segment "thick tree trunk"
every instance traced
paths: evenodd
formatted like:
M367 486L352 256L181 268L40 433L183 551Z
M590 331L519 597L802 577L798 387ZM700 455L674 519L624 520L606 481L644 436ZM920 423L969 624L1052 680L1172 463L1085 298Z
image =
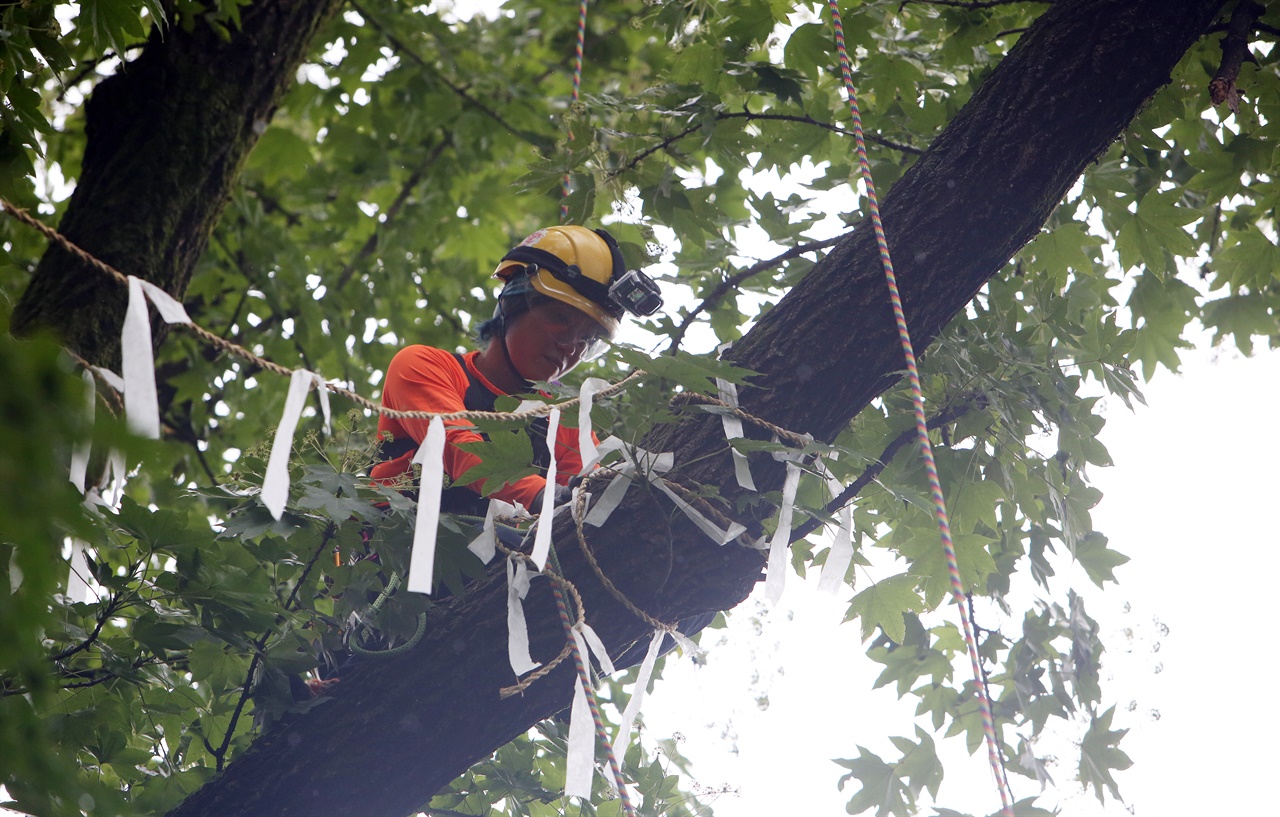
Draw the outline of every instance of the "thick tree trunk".
M151 281L181 299L247 155L263 132L319 27L335 12L343 0L259 0L243 11L242 27L226 40L201 23L190 34L178 28L154 33L140 56L97 86L86 110L87 144L79 180L59 229L76 244L122 271ZM13 314L12 329L20 335L41 327L53 329L67 345L94 362L117 367L125 297L124 289L52 244Z
M899 181L885 207L885 220L910 323L920 348L924 346L1041 226L1084 167L1108 147L1211 21L1222 0L1063 0L1052 5L920 161ZM465 597L438 608L421 643L404 656L366 663L343 676L330 701L259 739L219 777L174 810L172 817L317 814L404 815L418 808L466 768L570 702L573 672L566 664L519 696L501 701L497 689L513 682L506 656L505 585L497 569ZM775 422L828 440L893 379L901 364L877 253L867 229L840 245L733 349L734 361L762 373L760 387L744 393L745 408ZM664 621L734 606L746 597L761 573L762 555L736 546L715 547L665 502L636 485L604 531L589 534L604 570L640 605ZM562 524L556 531L563 567L583 594L589 621L614 652L646 635L646 626L608 597L587 566L570 530ZM717 418L705 416L652 434L646 448L674 451L676 462L693 462L724 445ZM528 606L535 659L550 660L564 643L546 583L538 581ZM682 472L731 496L736 492L727 453ZM756 478L778 484L777 468L761 459Z

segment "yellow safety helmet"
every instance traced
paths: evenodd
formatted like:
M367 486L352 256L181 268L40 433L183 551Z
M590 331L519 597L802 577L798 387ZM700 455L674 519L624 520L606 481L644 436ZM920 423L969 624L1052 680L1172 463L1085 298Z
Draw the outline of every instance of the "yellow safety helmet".
M494 276L506 282L503 295L514 295L528 286L538 293L570 305L594 319L612 336L616 331L624 309L610 298L609 286L626 271L615 241L603 230L595 231L576 225L542 228L529 236L504 256L495 269Z

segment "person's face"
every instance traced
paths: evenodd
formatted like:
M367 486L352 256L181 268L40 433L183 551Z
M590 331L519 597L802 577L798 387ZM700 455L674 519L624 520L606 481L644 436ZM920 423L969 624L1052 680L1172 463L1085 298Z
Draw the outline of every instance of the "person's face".
M506 349L512 363L521 376L530 381L550 381L567 373L579 362L592 342L605 335L605 330L591 317L567 304L556 301L549 301L538 304L511 321L506 330Z

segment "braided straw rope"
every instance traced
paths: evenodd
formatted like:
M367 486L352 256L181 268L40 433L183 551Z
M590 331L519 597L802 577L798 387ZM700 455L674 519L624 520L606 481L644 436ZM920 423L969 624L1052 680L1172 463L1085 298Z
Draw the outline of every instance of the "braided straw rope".
M491 412L467 410L447 413L396 410L385 407L349 389L333 383L324 382L326 389L378 414L399 419L428 419L439 417L443 420L469 420L490 419L502 421L516 421L548 415L554 409L569 409L579 404L580 398L574 398L554 404L544 404L517 412ZM0 197L0 207L14 219L36 230L89 266L107 275L123 285L128 286L128 276L79 247L57 231L32 216L25 210ZM265 358L192 322L180 325L211 345L273 373L288 377L292 375L292 369ZM620 381L595 394L595 399L604 399L620 393L647 373L637 368Z
M578 541L581 549L589 564L604 586L616 600L639 618L655 629L667 631L674 630L674 625L668 624L655 618L633 603L608 577L603 571L587 542L584 530L584 523L588 494L584 491L580 491L573 512Z
M697 403L715 406L726 409L739 418L755 425L776 435L780 440L797 448L803 448L814 440L809 436L793 432L750 414L737 407L731 405L711 396L695 392L682 392L673 398L672 403L676 406L689 403Z

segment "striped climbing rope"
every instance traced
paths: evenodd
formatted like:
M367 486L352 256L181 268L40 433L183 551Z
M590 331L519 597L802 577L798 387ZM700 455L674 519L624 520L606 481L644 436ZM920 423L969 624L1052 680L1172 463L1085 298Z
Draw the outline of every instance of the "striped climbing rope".
M588 0L580 0L571 99L570 112L575 111L579 100L583 61ZM561 188L562 200L560 211L562 224L568 221L569 210L567 201L570 194L571 175L567 169L563 176ZM567 130L568 141L572 144L574 137L571 125Z
M906 366L913 403L918 442L928 479L934 512L947 564L953 600L960 607L964 638L978 691L981 717L991 766L1002 803L1002 813L1007 817L1013 817L1012 796L1008 788L995 729L991 703L981 668L971 621L965 610L965 595L951 534L948 513L929 436L922 389L913 346L910 336L882 221L867 152L858 103L837 0L828 0L842 75L851 115L860 170L866 189L871 219L883 267Z
M636 813L625 784L619 761L615 753L603 720L586 664L586 657L582 655L576 639L564 594L557 583L552 582L552 586L558 612L568 640L579 683L583 686L597 736L604 746L607 760L620 799L624 814L628 817L635 817ZM580 0L579 7L570 110L570 116L576 109L579 101L584 52L588 0ZM570 194L571 175L567 168L562 178L560 215L562 223L567 223L569 215L568 198ZM558 558L553 543L550 554L555 570L560 573ZM569 143L573 143L574 137L571 124L566 129ZM571 152L571 144L567 151Z

